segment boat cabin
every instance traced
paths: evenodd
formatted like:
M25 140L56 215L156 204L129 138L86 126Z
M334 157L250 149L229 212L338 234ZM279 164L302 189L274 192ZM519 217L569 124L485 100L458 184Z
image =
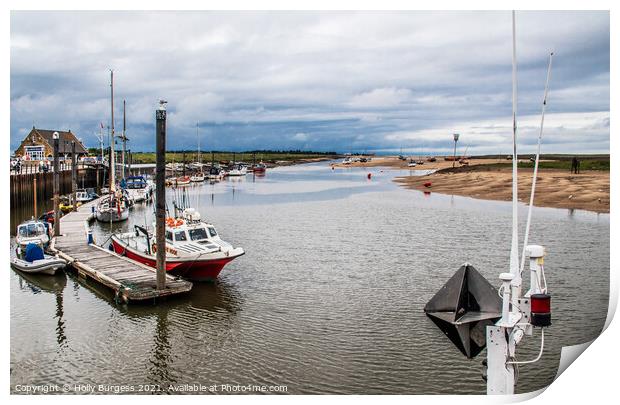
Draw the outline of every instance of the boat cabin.
M29 238L36 237L44 235L47 235L47 229L43 222L37 221L30 221L19 225L17 231L18 236L25 238Z
M142 189L147 188L147 184L146 179L142 176L129 176L126 180L126 188L129 189Z

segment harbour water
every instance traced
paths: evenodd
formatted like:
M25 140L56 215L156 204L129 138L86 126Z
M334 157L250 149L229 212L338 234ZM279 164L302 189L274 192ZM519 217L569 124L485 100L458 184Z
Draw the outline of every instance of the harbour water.
M331 170L326 162L270 169L264 177L252 176L186 188L191 204L216 226L223 239L243 247L247 254L227 265L216 284L197 284L189 295L153 305L120 305L107 291L85 283L72 274L52 277L27 277L10 270L11 312L11 391L18 384L124 384L160 386L165 392L173 384L285 386L288 394L485 394L481 363L486 352L472 360L465 359L423 312L424 305L464 261L472 264L495 285L499 286L498 274L507 268L510 240L511 204L404 190L391 181L394 176L408 173L375 168ZM516 392L532 391L550 384L556 374L562 347L586 342L599 336L607 313L609 285L609 215L537 207L534 211L531 242L547 247L546 275L552 297L553 325L545 332L545 352L539 364L521 366ZM152 224L152 205L136 206L129 221L120 225L94 224L96 242L103 244L113 230L131 230L134 224ZM531 337L520 344L518 361L536 357L540 341ZM168 188L169 208L174 193ZM525 218L526 206L521 206L521 219Z

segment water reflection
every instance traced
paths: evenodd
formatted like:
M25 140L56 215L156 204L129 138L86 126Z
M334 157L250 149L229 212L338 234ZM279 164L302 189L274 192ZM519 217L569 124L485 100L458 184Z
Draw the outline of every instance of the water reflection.
M13 269L15 273L19 276L19 285L21 290L29 290L34 294L49 293L55 295L55 309L54 318L56 321L56 341L60 350L64 349L67 345L67 339L65 331L64 309L63 300L63 295L67 282L67 278L64 272L58 271L54 276L33 274L26 273Z

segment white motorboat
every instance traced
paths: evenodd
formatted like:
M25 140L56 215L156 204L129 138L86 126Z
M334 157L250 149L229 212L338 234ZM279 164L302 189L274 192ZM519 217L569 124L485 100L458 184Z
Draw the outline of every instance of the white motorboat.
M83 189L81 189L76 191L76 199L77 203L83 203L81 204L88 202L92 200L92 194L87 191Z
M135 202L141 202L150 200L152 193L152 189L151 184L149 184L143 176L129 176L125 181L125 188L130 198Z
M228 176L243 176L247 174L247 168L245 165L241 164L237 164L233 166L233 168L228 172Z
M190 181L193 182L204 182L205 178L205 177L204 173L200 172L198 172L190 176Z
M218 166L212 166L209 171L208 175L208 179L213 181L217 181L221 180L224 176L224 171Z
M28 244L34 244L39 246L44 249L49 245L51 231L49 223L38 220L32 219L22 223L17 227L16 238L17 247L22 250L25 249Z
M43 254L43 248L33 243L28 245L25 250L24 258L15 257L11 259L11 266L18 270L27 273L36 273L41 274L54 275L56 271L65 267L67 263L62 259L55 256Z
M243 248L235 248L229 243L222 240L212 224L202 221L199 213L192 208L186 208L178 218L166 218L166 271L191 280L202 281L215 279L227 263L244 254ZM135 232L116 234L111 237L112 245L115 252L152 267L156 266L156 252L157 248L155 235L142 227L135 226Z

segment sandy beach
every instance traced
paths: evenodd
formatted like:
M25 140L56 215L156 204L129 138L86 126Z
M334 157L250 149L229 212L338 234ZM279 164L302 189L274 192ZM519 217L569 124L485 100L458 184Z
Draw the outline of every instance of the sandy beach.
M548 169L542 169L538 172L536 193L534 202L535 206L572 209L579 209L603 213L610 213L610 175L608 171L584 171L579 174L572 174L566 170ZM395 181L408 188L419 190L464 196L482 199L510 201L512 197L512 173L510 168L496 168L480 166L458 168L455 172L449 171L439 172L423 176L413 176L399 177ZM519 201L529 203L533 169L519 169ZM430 188L424 185L431 182Z
M511 161L494 159L469 159L469 166L463 166L457 163L456 168L452 170L453 162L440 157L434 162L425 161L423 165L418 165L414 168L408 167L409 160L400 160L394 156L375 157L369 162L362 163L357 162L346 165L339 163L333 167L384 167L403 170L438 170L432 174L421 176L409 176L399 177L394 180L407 188L430 192L464 196L481 199L509 201L513 198L511 185L512 174L510 166L498 168L496 163L507 163ZM578 174L571 174L569 170L549 169L539 169L536 192L534 206L573 209L579 209L603 213L610 213L610 172L599 170L585 170ZM519 200L528 204L530 193L533 169L519 169ZM424 185L431 182L430 188Z

